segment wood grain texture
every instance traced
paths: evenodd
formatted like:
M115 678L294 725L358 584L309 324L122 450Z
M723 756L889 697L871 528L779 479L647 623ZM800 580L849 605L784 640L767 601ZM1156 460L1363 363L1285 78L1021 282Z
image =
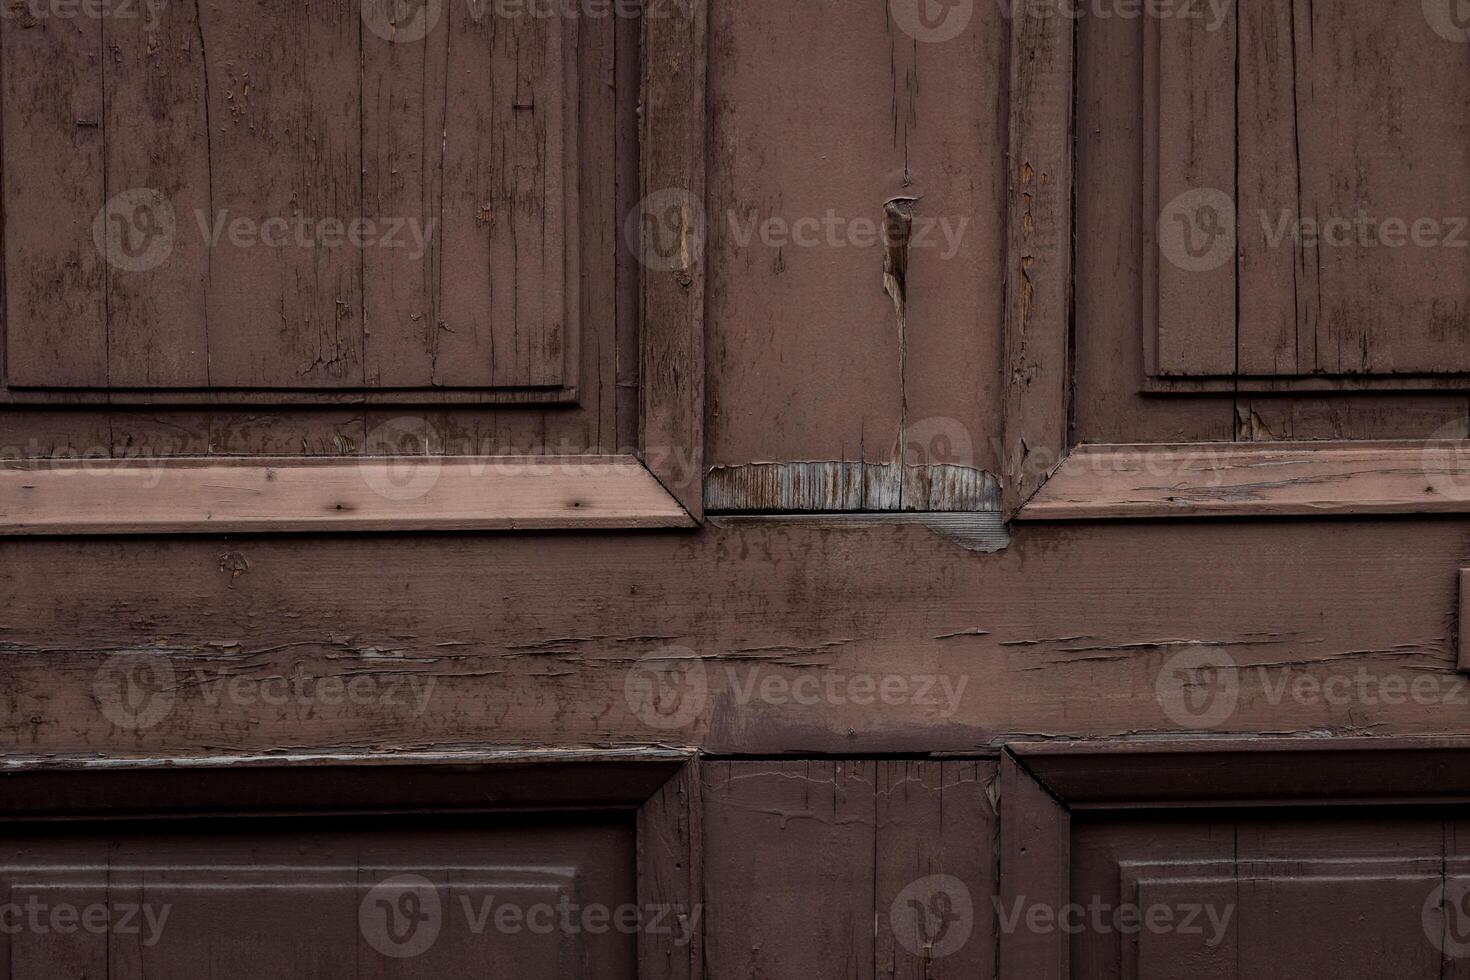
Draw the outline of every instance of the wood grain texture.
M1071 377L1069 330L1072 302L1072 237L1074 20L1023 4L1012 18L1009 229L1006 269L1004 477L1006 512L1013 515L1042 485L1068 448Z
M1045 488L1019 513L1022 520L1046 520L1164 517L1463 513L1470 509L1470 482L1464 470L1467 447L1459 441L1420 443L1275 443L1174 446L1083 446L1074 451Z
M382 38L365 22L389 16L381 0L333 0L283 12L248 0L237 5L165 4L111 16L26 15L12 19L11 168L19 178L7 216L8 268L21 300L40 287L57 294L49 309L17 307L9 322L10 386L47 389L24 396L72 404L146 399L166 390L185 401L312 402L298 393L430 389L427 400L572 402L579 382L581 156L611 155L617 127L635 125L632 111L582 131L582 19L509 14L479 4L448 6L420 40ZM24 177L33 166L62 172L89 195L60 223ZM49 78L43 100L27 64L39 56ZM587 18L588 32L611 37L609 18ZM609 224L593 244L611 254Z
M897 466L890 464L835 463L765 463L711 468L705 480L705 507L709 513L803 513L826 512L869 513L927 512L992 512L1000 510L1000 485L992 475L969 467L936 465Z
M209 252L210 383L224 387L330 388L362 382L364 329L361 249L326 245L323 221L345 225L363 212L361 65L359 41L364 29L360 4L346 0L326 0L283 16L259 0L200 6L200 27L207 73L210 179L203 229L192 214L183 215L186 235L222 235ZM250 222L260 231L231 238L230 222ZM307 246L298 245L298 222L305 222ZM282 247L268 244L282 239L293 243Z
M107 265L93 238L94 223L106 200L102 166L105 153L102 20L88 17L70 19L15 16L0 24L4 64L4 179L7 377L17 383L51 380L74 385L106 384L105 308Z
M105 17L107 56L104 67L107 198L144 188L156 190L172 209L175 226L170 255L155 268L114 267L108 274L105 322L71 327L104 331L108 387L141 388L207 387L210 382L208 295L212 255L207 238L198 231L197 214L211 214L212 174L208 64L201 23L202 5L179 3L156 17ZM151 244L145 235L136 235L139 245Z
M1157 371L1162 374L1234 375L1236 370L1236 312L1235 213L1237 101L1235 77L1237 35L1234 5L1218 26L1200 19L1144 17L1157 48L1157 160L1158 248L1154 253L1158 294Z
M636 460L622 457L442 458L425 456L350 460L297 458L195 459L0 466L0 535L226 532L287 532L427 530L526 530L556 528L674 527L687 525L689 519Z
M703 246L709 232L706 223L706 137L709 28L707 0L668 0L659 13L643 19L642 186L646 202L671 193L677 204L673 227L664 228L677 244L668 269L643 269L641 310L642 386L641 450L650 470L696 521L702 517L705 362L705 266Z
M1157 171L1158 143L1147 120L1157 116L1157 49L1149 47L1149 17L1130 22L1119 19L1083 18L1078 27L1075 319L1072 440L1077 443L1168 443L1231 441L1233 393L1156 400L1139 396L1153 379L1158 340L1151 326L1157 319L1158 290L1149 285L1157 276L1159 207L1157 180L1118 180L1118 174L1151 174ZM1119 72L1121 64L1142 65L1144 70ZM1043 470L1060 462L1053 457Z
M640 807L638 815L638 901L642 908L663 910L669 928L667 932L639 931L639 977L643 980L700 980L704 977L703 866L704 858L702 789L699 760L689 762Z
M417 536L203 536L117 540L12 538L0 552L0 679L8 758L193 758L285 752L394 755L433 750L670 746L756 754L972 752L1031 735L1088 738L1272 732L1297 735L1469 734L1454 638L1459 569L1470 566L1470 527L1465 520L1357 520L1019 524L1007 550L984 555L920 526L737 520L692 533ZM148 727L121 727L100 710L98 676L167 664L176 678L168 711ZM650 655L688 664L703 663L686 690L671 683L663 718L629 704L629 675ZM1159 694L1192 671L1239 681L1239 694L1221 716L1196 719ZM270 703L250 693L276 677L305 686L352 681L368 696ZM889 678L895 694L879 701L868 687ZM1431 684L1430 697L1410 696L1409 683Z
M999 473L1005 232L1008 23L996 4L956 5L958 35L939 44L915 39L884 4L759 1L712 7L708 456L713 467L829 460L840 465L959 465ZM907 207L912 234L907 250L885 247L885 218ZM904 265L902 325L883 277L890 256ZM811 37L828 37L831 43L813 48Z

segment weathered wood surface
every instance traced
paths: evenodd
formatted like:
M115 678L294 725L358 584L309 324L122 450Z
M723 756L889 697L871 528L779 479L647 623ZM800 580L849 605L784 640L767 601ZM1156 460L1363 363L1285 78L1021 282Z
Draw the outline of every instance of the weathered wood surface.
M708 939L705 961L709 976L828 976L943 980L994 976L996 941L992 897L996 891L996 763L989 760L910 761L820 760L781 762L707 762L702 766Z
M1470 445L1459 439L1420 443L1343 442L1123 446L1080 446L1018 516L1029 521L1125 518L1383 514L1437 514L1470 512Z
M1090 444L1251 440L1420 438L1453 421L1465 426L1466 402L1454 379L1412 374L1281 376L1237 375L1232 368L1220 379L1155 376L1158 314L1156 270L1162 260L1157 239L1162 206L1153 177L1137 183L1117 180L1118 173L1158 174L1158 55L1145 43L1164 25L1138 20L1083 18L1079 25L1077 109L1077 276L1074 392L1071 403L1075 440ZM1329 248L1297 250L1291 238L1275 249L1265 249L1260 214L1287 207L1295 217L1296 165L1291 159L1260 160L1241 175L1240 208L1250 216L1241 229L1241 371L1296 370L1297 359L1312 360L1315 340L1296 335L1297 305L1319 304L1312 281L1318 257L1332 263L1392 261L1380 274L1397 276L1416 262L1430 294L1439 288L1434 267L1464 249ZM1241 139L1258 148L1293 128L1295 113L1290 92L1290 50L1281 31L1291 29L1291 4L1276 4L1241 12L1243 64L1240 81ZM1428 72L1462 62L1467 49L1441 40L1425 26L1416 4L1377 7L1371 17L1392 16L1401 30L1421 30L1424 44L1443 57ZM1450 155L1426 157L1413 168L1440 183L1460 180ZM1381 338L1393 344L1409 343L1418 328L1382 321ZM1206 361L1219 346L1202 337L1195 354ZM1390 175L1396 202L1418 200ZM1402 78L1408 62L1396 60L1387 78ZM1446 141L1459 139L1457 121L1441 132ZM1118 71L1120 63L1144 65L1144 72ZM1335 31L1318 10L1318 31ZM1228 308L1224 329L1233 334L1235 318ZM1370 210L1382 218L1393 216L1375 202ZM1339 323L1368 323L1370 319L1345 317Z
M999 893L1001 910L1024 906L1061 909L1073 899L1070 878L1071 852L1071 817L1059 799L1037 781L1022 761L1009 752L1002 756L999 766L1001 832L999 836ZM999 963L1003 976L1033 977L1039 980L1066 980L1071 974L1068 943L1036 930L1021 928L999 932Z
M636 459L629 457L448 458L423 455L350 459L259 458L0 465L0 537L5 535L367 531L449 531L667 527L690 526L690 518Z
M957 465L998 474L1002 389L997 368L1001 344L1009 27L997 4L961 4L961 33L941 42L915 38L882 2L755 0L712 6L711 115L708 463L714 467L811 462L836 468L895 463ZM889 254L886 216L906 205L912 212L904 264L903 330L884 276Z
M1074 20L1024 4L1010 20L1010 138L1004 353L1004 472L1006 513L1014 513L1043 485L1070 445L1068 401L1072 390L1072 356L1069 335L1073 290L1073 95L1075 83Z
M991 512L1000 510L1000 482L992 475L967 466L842 463L755 463L742 466L712 467L705 480L706 508L710 513L911 512Z
M640 448L650 470L696 521L702 516L706 365L705 357L707 152L709 16L707 0L670 0L657 16L643 18L643 99L640 108L642 198L636 216L638 233L631 236L643 262L640 331Z
M1470 526L1460 520L1178 523L1020 527L1005 552L978 555L920 527L805 528L800 522L746 523L691 534L320 538L203 537L172 540L18 540L0 549L0 682L9 756L154 757L324 751L394 753L418 748L674 745L759 753L971 751L1024 735L1124 736L1163 732L1323 734L1470 733L1454 641L1459 571L1470 559ZM104 715L105 696L130 675L139 693L172 691L162 715L111 712L133 728ZM358 695L322 695L320 678L356 682ZM871 685L890 678L890 697L877 698Z

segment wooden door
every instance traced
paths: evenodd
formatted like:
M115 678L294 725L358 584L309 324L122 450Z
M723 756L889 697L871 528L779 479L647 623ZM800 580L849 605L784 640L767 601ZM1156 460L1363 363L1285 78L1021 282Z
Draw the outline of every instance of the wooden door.
M1470 852L1465 848L1470 588L1469 38L1463 0L1026 0L198 0L24 0L0 10L0 972L10 976L881 978L1453 977L1470 973Z

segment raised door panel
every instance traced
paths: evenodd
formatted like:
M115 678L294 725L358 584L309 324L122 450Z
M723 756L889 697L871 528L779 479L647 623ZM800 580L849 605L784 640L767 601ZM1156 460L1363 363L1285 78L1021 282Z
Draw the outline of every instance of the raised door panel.
M1466 785L1456 772L1468 748L1462 743L1372 740L1259 739L1236 741L1019 745L1002 761L1000 975L1125 980L1278 980L1470 977L1470 859L1460 818Z
M1220 7L1195 17L1147 18L1145 117L1146 195L1158 217L1150 294L1156 341L1152 373L1165 378L1383 378L1427 380L1470 373L1470 120L1462 110L1470 97L1470 44L1450 13L1455 3L1272 0Z
M388 0L338 0L288 7L247 0L237 3L137 5L133 16L6 18L0 28L4 51L6 382L12 388L74 390L239 389L243 390L566 389L575 387L578 346L579 21L476 3L429 4L403 24ZM613 158L613 128L596 126L587 152Z
M636 953L634 853L632 821L570 822L552 819L537 827L498 825L349 830L329 833L297 826L201 829L193 833L140 828L133 832L13 834L5 846L0 875L5 890L2 977L68 976L68 969L113 978L292 976L359 978L467 976L486 971L533 980L566 980L588 976L633 977Z

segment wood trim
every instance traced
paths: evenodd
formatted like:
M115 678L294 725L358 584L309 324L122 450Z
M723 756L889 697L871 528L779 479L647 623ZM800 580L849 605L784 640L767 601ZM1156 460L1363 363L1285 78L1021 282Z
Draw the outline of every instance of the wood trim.
M703 976L702 805L699 760L690 761L641 807L638 816L637 846L638 902L645 910L651 907L669 911L665 921L676 924L669 931L660 933L640 929L638 937L639 977L645 980L699 980ZM673 940L680 935L690 935L691 942L682 947Z
M642 806L686 764L680 759L629 760L464 762L395 765L388 775L377 765L303 765L288 757L269 765L204 769L160 764L153 767L105 770L54 768L0 773L0 820L189 818L255 814L274 814L449 811L466 812L535 808L630 808Z
M707 117L708 20L706 0L669 0L643 20L642 188L645 202L657 195L678 195L680 224L672 269L643 269L641 294L642 386L641 447L650 470L697 522L702 518L705 292L706 121Z
M706 0L671 0L643 19L640 159L642 192L677 187L691 204L684 214L692 247L673 273L643 271L639 314L640 458L624 457L397 458L390 461L342 457L305 459L245 458L0 462L0 536L92 534L569 530L696 527L701 519L704 391L704 203L706 183L706 91L708 32ZM563 400L567 392L556 388L537 397ZM421 399L435 404L455 398L441 394ZM361 392L340 393L345 401L361 401ZM423 493L407 492L423 483Z
M1470 444L1453 440L1423 443L1314 443L1079 446L1016 517L1022 520L1090 520L1119 518L1315 516L1369 514L1454 514L1470 512L1470 472L1463 466Z
M1470 738L1290 738L1100 742L1014 743L1007 748L1069 811L1277 805L1412 805L1420 803L1459 803L1470 799Z
M1008 752L1001 759L1000 818L1000 898L1003 910L1014 908L1019 904L1061 909L1070 901L1070 816L1061 803L1045 790L1014 755ZM1066 934L1059 943L1056 935L1019 928L999 931L999 976L1044 980L1066 980L1070 976L1069 949Z
M0 464L0 535L383 531L459 531L689 527L692 519L637 460L630 457L575 457L414 458L265 458L65 461Z
M1459 577L1459 595L1457 607L1458 619L1455 627L1458 643L1458 669L1463 673L1470 673L1470 569L1461 569Z
M1261 739L1022 743L1009 744L1002 760L1001 809L1001 900L1004 910L1022 904L1061 909L1071 902L1071 821L1074 813L1195 807L1214 810L1234 806L1342 806L1407 807L1470 802L1470 739ZM1070 975L1070 937L1066 930L1038 932L1022 927L1000 933L1000 976L1063 980Z
M1074 18L1059 15L1042 5L1021 4L1012 15L1008 232L1006 267L1004 486L1005 512L1013 515L1041 486L1067 449L1070 364L1069 320L1072 303Z

